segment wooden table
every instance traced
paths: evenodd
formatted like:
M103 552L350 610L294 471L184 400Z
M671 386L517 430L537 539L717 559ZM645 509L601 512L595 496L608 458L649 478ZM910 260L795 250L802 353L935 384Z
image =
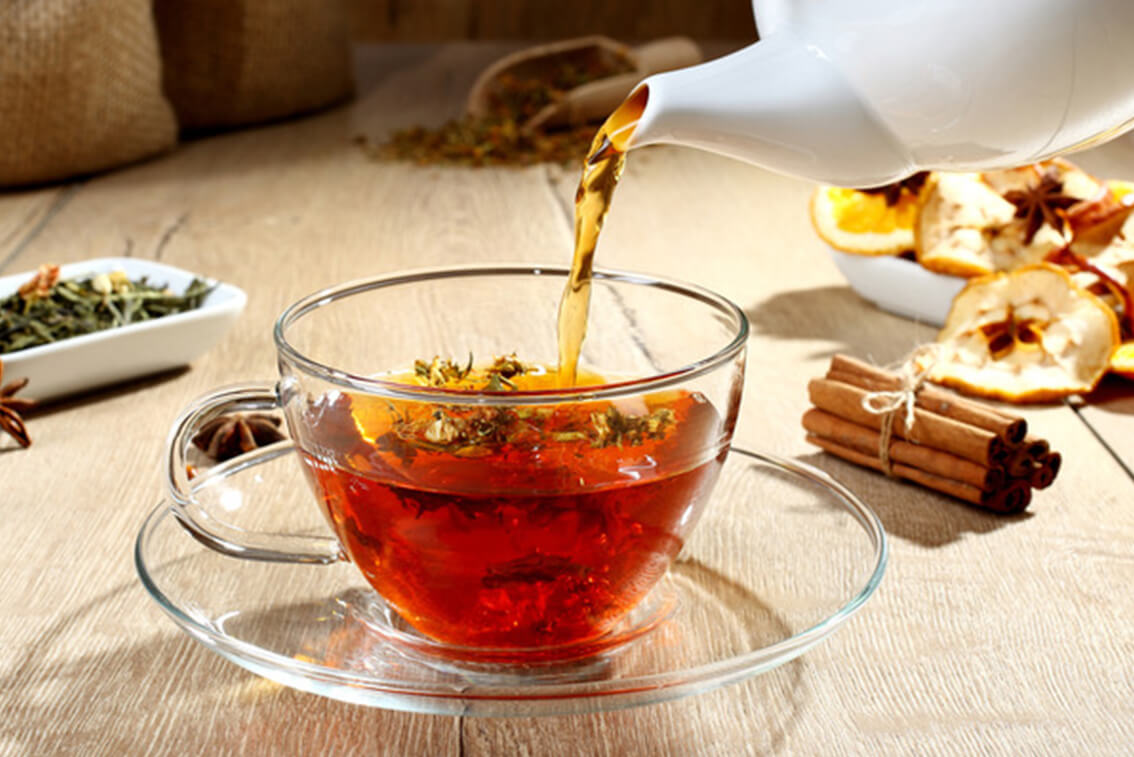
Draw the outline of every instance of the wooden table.
M892 538L891 566L878 594L846 628L798 661L745 683L676 702L609 714L516 720L465 719L370 710L274 686L219 658L180 633L142 591L130 560L134 534L160 496L159 459L169 423L190 399L217 385L273 376L272 322L283 307L306 292L350 278L410 267L485 261L568 261L575 171L546 166L512 170L422 168L367 161L350 138L454 114L472 76L500 47L456 46L361 49L357 101L311 118L189 142L167 157L85 181L0 195L0 274L33 269L39 264L113 255L158 259L238 284L251 296L239 326L189 370L61 402L31 417L34 446L25 452L0 442L0 567L4 580L0 604L0 750L12 753L723 754L758 753L1128 753L1134 745L1134 502L1131 385L1110 381L1097 404L1027 409L1029 423L1065 454L1064 471L1024 517L998 518L819 455L804 443L798 422L806 404L805 385L837 350L888 363L934 335L933 329L884 314L857 298L843 283L808 225L809 185L702 153L656 148L632 156L600 249L601 264L693 280L727 295L745 307L753 325L739 442L814 463L836 475L876 508ZM1101 175L1134 177L1134 142L1123 140L1082 156L1081 164Z

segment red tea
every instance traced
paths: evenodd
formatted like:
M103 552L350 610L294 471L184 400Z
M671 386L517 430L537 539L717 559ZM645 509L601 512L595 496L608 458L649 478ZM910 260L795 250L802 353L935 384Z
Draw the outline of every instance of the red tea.
M660 579L698 517L723 461L721 420L713 406L697 393L673 392L621 402L585 402L535 406L431 405L332 392L309 406L300 445L304 461L340 541L371 584L407 622L429 637L455 645L514 648L544 647L589 640L608 632ZM513 376L526 389L556 379L552 372L539 376Z

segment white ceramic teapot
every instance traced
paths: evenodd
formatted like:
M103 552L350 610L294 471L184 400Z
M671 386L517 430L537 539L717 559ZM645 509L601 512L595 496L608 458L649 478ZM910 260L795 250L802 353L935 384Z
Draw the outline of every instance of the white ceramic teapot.
M1134 0L753 0L761 41L724 58L647 78L636 93L645 96L645 107L628 143L630 148L655 143L684 144L735 157L779 172L845 186L869 186L887 183L921 169L974 170L1021 165L1100 142L1134 126Z

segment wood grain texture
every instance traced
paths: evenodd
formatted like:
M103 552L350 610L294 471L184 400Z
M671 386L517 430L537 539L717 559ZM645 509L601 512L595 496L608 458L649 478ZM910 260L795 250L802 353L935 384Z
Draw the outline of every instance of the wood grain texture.
M0 192L0 272L43 229L52 217L74 192L75 186L68 187L48 187L20 192Z
M747 384L738 437L742 444L812 462L835 474L877 509L892 537L891 567L876 598L837 635L799 660L755 679L679 702L614 713L541 719L482 720L399 714L342 704L272 685L217 657L176 630L139 585L130 559L134 534L160 495L158 467L168 423L191 398L217 385L274 375L270 327L284 305L318 287L362 275L424 265L510 260L567 262L574 169L445 170L368 162L349 141L359 130L377 136L393 126L445 117L458 109L468 83L504 46L361 50L360 99L353 105L305 120L202 140L159 160L90 180L61 206L0 273L89 257L125 253L162 260L237 283L250 294L241 325L189 369L53 406L31 418L34 447L23 452L0 440L0 569L7 590L0 596L0 750L13 754L682 754L1123 754L1134 741L1134 602L1128 589L1134 582L1134 484L1069 407L1027 409L1028 421L1066 455L1064 471L1024 516L1001 519L829 458L804 445L800 425L807 379L820 374L836 350L887 363L933 335L933 330L877 311L849 292L815 238L805 217L809 185L707 155L656 147L632 155L599 251L598 264L688 279L733 297L752 318ZM49 195L0 196L0 231L18 227Z
M1075 401L1073 405L1082 419L1098 436L1103 443L1122 463L1130 476L1134 479L1134 381L1114 375L1106 377L1090 395Z

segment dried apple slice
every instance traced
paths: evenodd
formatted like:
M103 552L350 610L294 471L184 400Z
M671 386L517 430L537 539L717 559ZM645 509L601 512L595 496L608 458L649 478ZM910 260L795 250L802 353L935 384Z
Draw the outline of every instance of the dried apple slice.
M917 257L922 266L937 272L968 277L1009 270L1042 261L1048 254L1067 245L1071 238L1066 216L1077 205L1103 194L1102 184L1066 160L1054 160L1020 168L986 173L940 174L926 197L915 228Z
M1010 273L998 273L973 280L957 295L938 339L942 349L930 373L931 380L973 394L1014 402L1048 401L1092 389L1108 369L1111 354L1121 341L1115 314L1100 299L1074 284L1068 273L1053 264L1027 265Z
M873 256L894 255L914 249L914 226L928 174L923 172L896 183L875 189L859 190L823 185L818 187L812 197L810 205L811 220L816 233L835 249L854 254Z
M1011 223L1016 208L982 181L978 173L956 173L952 174L938 174L925 200L915 228L915 246L918 262L928 269L940 273L966 277L977 276L993 272L991 241L996 232Z

